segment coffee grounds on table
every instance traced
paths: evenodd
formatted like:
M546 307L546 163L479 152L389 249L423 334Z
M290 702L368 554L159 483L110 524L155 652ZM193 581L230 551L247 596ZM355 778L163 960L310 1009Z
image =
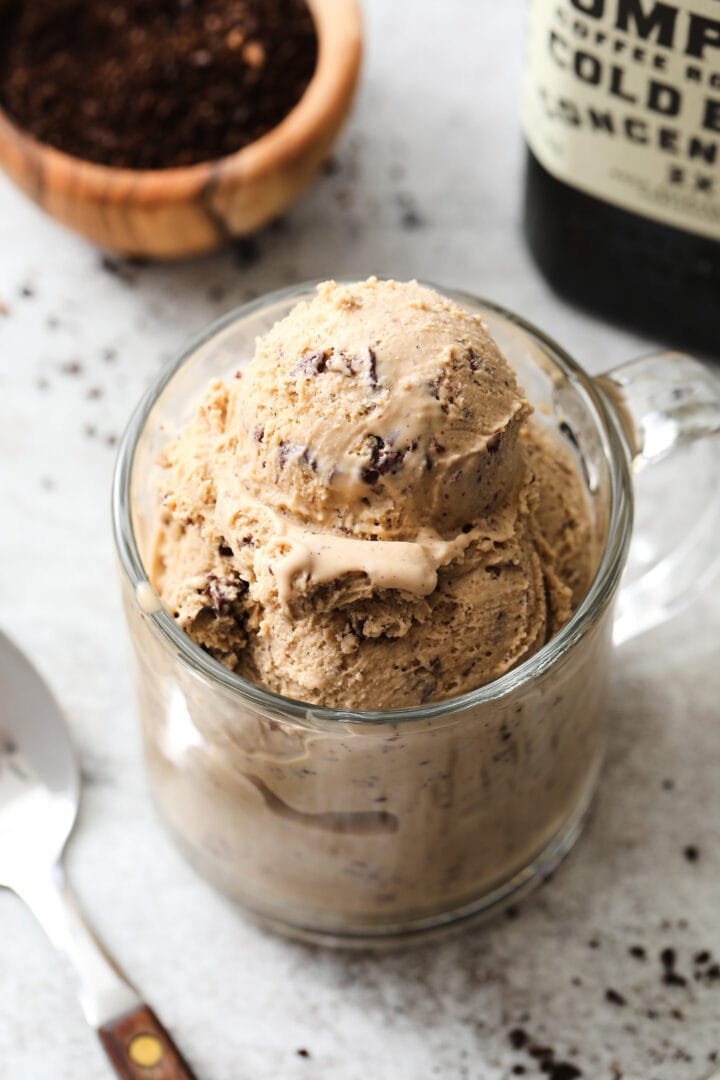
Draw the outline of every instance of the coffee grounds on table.
M301 97L316 67L317 41L313 20L304 0L6 0L0 7L0 104L18 125L40 140L77 157L110 166L151 169L188 165L229 155L268 132L283 119Z

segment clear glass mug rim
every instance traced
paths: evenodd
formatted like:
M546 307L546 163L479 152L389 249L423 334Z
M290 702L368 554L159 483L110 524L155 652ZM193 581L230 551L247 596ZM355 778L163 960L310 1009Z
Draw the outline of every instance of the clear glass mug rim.
M503 317L534 339L572 382L579 383L589 397L602 424L610 481L610 515L606 539L598 568L586 596L565 626L533 656L492 682L465 694L433 703L394 710L370 711L330 709L279 695L245 679L213 660L179 627L165 608L145 613L162 639L193 673L221 686L243 702L271 716L281 715L303 723L390 725L406 722L449 719L465 711L503 698L540 677L577 644L601 617L616 590L625 562L632 525L632 488L627 447L618 416L593 379L572 357L546 334L507 308L469 293L425 282L429 287L462 304L484 308ZM230 326L280 302L309 295L320 281L312 280L265 294L228 312L191 339L175 360L169 361L135 407L120 443L113 477L112 500L113 533L121 567L133 590L149 583L134 534L130 497L135 453L150 412L177 372L207 343Z

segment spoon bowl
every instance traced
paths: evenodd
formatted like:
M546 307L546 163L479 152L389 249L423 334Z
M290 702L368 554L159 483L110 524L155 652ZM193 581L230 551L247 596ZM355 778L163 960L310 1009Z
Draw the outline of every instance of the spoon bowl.
M54 860L59 857L75 822L80 794L80 777L79 764L63 717L47 686L26 658L0 630L0 885L11 888L27 867L28 851L33 865L40 854L46 859Z

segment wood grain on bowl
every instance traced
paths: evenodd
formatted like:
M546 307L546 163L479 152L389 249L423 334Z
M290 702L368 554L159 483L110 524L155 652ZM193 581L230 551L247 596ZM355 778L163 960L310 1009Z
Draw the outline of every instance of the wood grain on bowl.
M228 157L187 167L147 171L112 168L80 160L41 143L22 131L0 109L0 166L21 189L50 215L100 246L125 254L164 258L184 257L210 251L237 237L256 230L280 213L310 182L337 137L351 105L359 73L362 49L362 32L358 0L307 0L316 23L319 49L317 67L304 95L283 121L264 136Z

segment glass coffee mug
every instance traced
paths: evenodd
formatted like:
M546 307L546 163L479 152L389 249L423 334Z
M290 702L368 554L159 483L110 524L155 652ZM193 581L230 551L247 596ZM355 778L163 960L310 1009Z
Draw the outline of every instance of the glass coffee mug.
M720 385L709 369L675 352L643 358L593 380L549 338L514 314L470 296L446 290L446 295L482 315L535 409L535 418L567 442L586 487L600 554L592 586L569 622L537 654L489 685L453 699L395 711L363 712L316 707L276 695L228 671L193 643L161 606L150 582L157 509L158 454L189 419L210 378L228 376L252 357L255 339L315 290L307 284L249 303L213 326L161 375L140 403L122 440L114 483L114 524L126 610L134 651L147 766L155 801L172 834L198 870L263 923L288 934L323 943L364 946L420 937L491 911L550 873L577 838L598 777L603 747L603 701L613 645L664 620L709 578L720 558L720 440ZM647 465L657 491L640 492L636 530L625 578L633 520L633 479Z

